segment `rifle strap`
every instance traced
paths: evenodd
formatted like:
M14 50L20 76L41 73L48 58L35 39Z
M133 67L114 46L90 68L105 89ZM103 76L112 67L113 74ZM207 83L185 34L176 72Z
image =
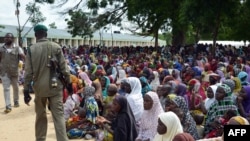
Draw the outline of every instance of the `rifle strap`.
M33 75L33 69L32 60L30 47L27 47L27 50L30 57L30 62L32 73Z

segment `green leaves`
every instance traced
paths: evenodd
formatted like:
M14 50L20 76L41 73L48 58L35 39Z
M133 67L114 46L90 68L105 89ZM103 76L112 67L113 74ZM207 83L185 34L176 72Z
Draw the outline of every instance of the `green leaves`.
M92 20L90 16L88 14L90 13L85 13L81 10L76 10L78 11L70 11L69 14L71 18L70 19L66 19L68 26L68 32L72 34L73 37L78 36L85 37L89 37L91 38L94 31L92 23Z
M37 23L44 22L46 19L46 17L44 17L40 10L40 7L38 6L34 3L31 2L26 5L26 9L25 9L27 14L30 15L28 20L33 24L31 25L36 25Z

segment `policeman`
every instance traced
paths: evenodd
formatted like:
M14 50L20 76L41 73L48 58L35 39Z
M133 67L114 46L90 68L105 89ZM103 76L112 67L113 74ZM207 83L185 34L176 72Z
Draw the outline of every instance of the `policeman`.
M57 141L68 141L66 131L66 127L64 118L62 97L63 89L63 85L62 83L55 74L55 70L51 69L51 65L50 63L52 58L58 62L58 67L66 80L69 92L72 92L72 87L70 80L70 74L69 70L66 65L64 56L60 46L57 44L48 40L47 37L47 32L48 30L46 26L38 24L34 28L34 30L37 43L28 48L27 52L27 56L25 62L25 74L24 79L25 77L24 88L24 101L28 106L31 99L29 92L29 86L33 80L33 87L35 95L35 100L34 98L36 116L35 129L35 133L36 141L45 141L46 139L47 129L48 123L46 111L46 103L49 102L50 110L51 110L55 128Z

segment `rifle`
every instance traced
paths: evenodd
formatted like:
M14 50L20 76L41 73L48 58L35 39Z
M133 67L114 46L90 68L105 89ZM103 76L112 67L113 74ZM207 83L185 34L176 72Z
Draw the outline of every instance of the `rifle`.
M67 87L67 82L64 76L59 67L57 59L54 57L50 59L50 66L52 70L53 71L54 71L57 77L62 83L64 87Z

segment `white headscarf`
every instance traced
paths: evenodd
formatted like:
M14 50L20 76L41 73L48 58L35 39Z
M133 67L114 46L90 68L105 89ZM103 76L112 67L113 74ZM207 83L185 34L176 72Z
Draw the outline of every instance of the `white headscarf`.
M145 95L151 96L149 97L153 100L153 104L151 109L149 110L144 110L142 115L141 120L139 132L138 139L145 140L150 139L150 141L152 141L157 132L157 124L156 124L158 121L158 115L164 112L162 107L158 96L157 93L150 91Z
M124 69L119 69L118 72L119 72L119 76L116 82L118 84L120 84L122 79L125 79L126 77L126 73Z
M157 87L160 85L159 74L157 71L153 71L154 77L154 78L150 84L150 85L152 88L152 90L156 91Z
M211 105L215 100L215 94L218 87L217 85L210 85L212 86L208 86L212 89L214 96L213 98L208 98L208 96L205 100L205 108L208 110Z
M139 121L143 112L144 107L143 106L143 99L142 94L141 92L142 88L139 78L135 77L128 77L126 81L128 82L131 87L131 91L129 95L128 93L126 96L131 108L133 113L135 117L136 122L140 122Z
M159 115L159 118L162 122L167 128L167 132L165 134L161 135L157 133L154 139L154 141L172 141L175 136L176 135L180 133L183 133L183 129L179 118L178 118L176 114L170 111L168 112L166 112Z

